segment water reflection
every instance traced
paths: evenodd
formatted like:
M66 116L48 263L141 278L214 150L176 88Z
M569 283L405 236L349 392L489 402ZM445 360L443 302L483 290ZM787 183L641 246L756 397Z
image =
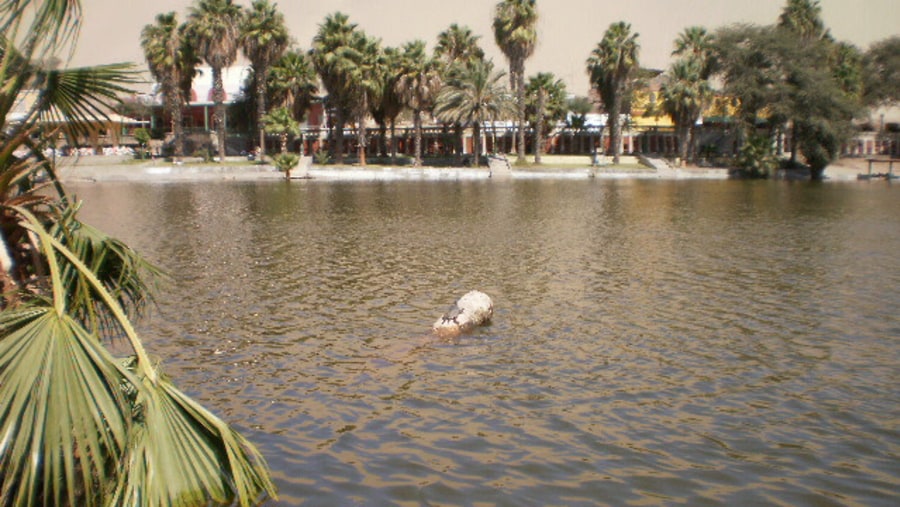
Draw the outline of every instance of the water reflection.
M896 189L879 184L789 184L768 182L532 181L505 182L118 184L77 187L88 221L120 236L174 275L161 294L157 315L140 326L144 337L180 386L247 432L273 466L283 505L487 505L774 504L789 505L894 504L900 471L897 318L900 238ZM452 343L427 341L423 332L449 303L472 287L489 293L497 305L494 324Z

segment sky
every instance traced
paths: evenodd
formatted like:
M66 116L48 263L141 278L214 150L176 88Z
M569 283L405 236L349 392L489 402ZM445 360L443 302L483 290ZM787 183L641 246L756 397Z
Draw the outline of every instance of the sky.
M623 20L631 24L641 46L640 61L643 67L665 69L669 64L673 41L684 28L696 25L712 30L736 23L771 24L776 22L786 0L538 0L538 41L534 54L526 63L526 76L549 71L565 81L570 94L586 95L589 85L584 63L611 23ZM480 39L481 46L499 68L507 69L507 63L494 41L491 25L495 0L273 0L284 14L291 35L298 47L308 49L319 25L328 14L340 11L367 33L381 39L384 45L399 46L410 40L423 39L432 49L438 34L452 23L469 26ZM69 66L133 62L145 69L140 43L140 32L145 25L153 23L157 14L174 11L182 22L186 19L193 0L81 0L84 18L79 41ZM874 42L900 34L900 0L820 0L823 20L836 39L853 43L863 50ZM249 7L251 0L234 0L238 4Z

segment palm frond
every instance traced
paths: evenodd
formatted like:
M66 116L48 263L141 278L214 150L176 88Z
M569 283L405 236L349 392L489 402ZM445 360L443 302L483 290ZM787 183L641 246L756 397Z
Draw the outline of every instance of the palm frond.
M130 444L114 497L114 504L181 505L231 504L236 502L243 506L254 505L262 499L262 495L276 496L275 489L266 471L264 459L252 445L222 421L180 391L163 375L156 383L144 380L140 393L135 401L139 408L138 421L130 436Z
M66 314L56 312L49 301L0 313L0 399L4 400L0 415L0 467L5 471L0 476L0 505L53 504L85 504L99 495L104 483L115 476L114 467L125 446L131 411L120 390L123 377L114 360L93 335Z
M77 134L87 133L87 124L98 119L108 119L111 105L119 101L118 94L130 92L128 86L140 82L138 73L131 64L110 64L106 65L49 71L46 73L39 104L42 120L67 125Z

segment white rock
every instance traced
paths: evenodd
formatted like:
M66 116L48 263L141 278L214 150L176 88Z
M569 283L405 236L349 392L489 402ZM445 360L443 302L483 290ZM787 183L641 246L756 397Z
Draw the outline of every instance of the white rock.
M489 322L493 314L493 306L491 298L482 292L473 290L464 295L443 315L435 322L432 328L433 332L440 337L453 337Z

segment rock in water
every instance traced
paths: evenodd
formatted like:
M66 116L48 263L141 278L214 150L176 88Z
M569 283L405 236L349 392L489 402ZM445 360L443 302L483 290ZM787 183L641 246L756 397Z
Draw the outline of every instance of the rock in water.
M483 325L490 321L493 314L493 306L491 298L487 295L479 291L471 291L464 295L443 315L434 323L432 330L438 336L444 338L457 336L462 333L467 332L478 326Z

